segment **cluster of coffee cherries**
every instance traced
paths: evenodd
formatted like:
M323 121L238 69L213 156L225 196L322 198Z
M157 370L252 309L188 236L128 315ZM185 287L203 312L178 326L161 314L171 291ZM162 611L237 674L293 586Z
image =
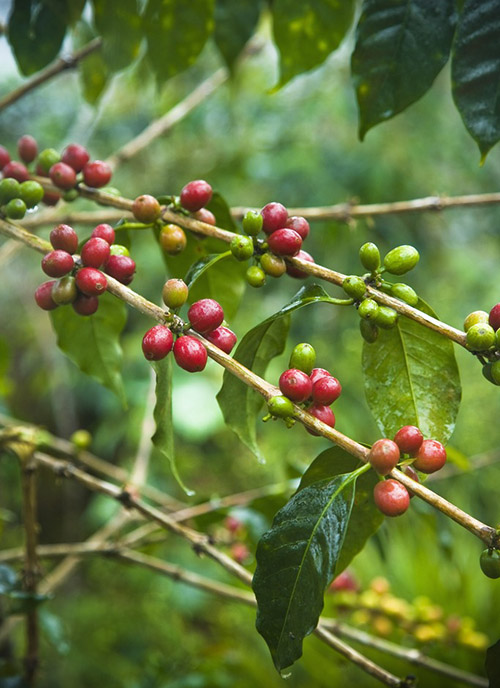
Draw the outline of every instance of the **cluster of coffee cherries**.
M206 298L195 302L190 307L187 314L188 322L187 326L180 318L178 324L166 325L159 324L148 330L142 339L142 348L144 356L151 361L163 360L172 349L175 360L180 367L189 372L198 372L203 370L207 362L207 351L204 345L199 339L183 332L190 328L202 335L209 341L227 354L231 352L235 345L237 340L235 333L223 324L224 314L222 307L218 302L210 298ZM172 311L171 316L186 302L188 295L188 286L180 279L168 279L163 288L162 295L165 305ZM174 334L178 335L174 343Z
M262 287L266 281L266 275L277 278L286 273L293 277L300 278L308 277L305 272L285 261L286 257L296 257L309 262L315 262L310 254L302 250L302 243L308 236L310 229L309 224L305 218L300 216L289 216L287 208L278 202L271 202L264 206L259 212L250 210L243 216L242 226L245 234L235 236L230 245L231 252L237 260L244 261L254 258L255 263L247 269L246 276L247 282L254 287ZM257 237L262 230L267 236L266 241Z
M88 316L98 311L98 297L107 289L107 279L104 273L127 285L132 281L136 266L126 247L115 243L115 230L109 224L99 224L93 230L89 239L83 243L78 256L79 239L73 227L61 223L50 232L50 240L53 250L47 253L42 260L41 265L43 272L54 279L43 283L35 290L35 300L39 307L48 311L70 303L77 314Z
M381 476L386 476L403 460L406 464L403 469L406 474L414 480L419 481L417 470L428 475L442 468L446 461L447 457L446 451L442 443L434 439L425 439L417 426L407 425L398 430L393 439L385 438L376 441L372 446L368 454L368 461L377 473ZM378 482L374 489L374 500L377 507L387 516L398 516L404 513L409 507L410 497L408 490L397 480L389 478Z
M61 154L53 148L48 148L39 152L37 141L30 135L24 135L17 141L17 151L21 160L12 160L6 148L0 145L0 167L4 179L0 183L0 204L5 215L12 219L22 219L27 209L33 208L40 202L50 205L56 205L62 194L44 191L40 184L30 178L30 165L34 167L34 173L40 176L47 177L63 192L65 200L73 200L77 196L75 187L80 180L91 187L98 188L106 186L112 177L111 167L105 162L98 160L92 161L86 148L79 144L69 144Z
M414 290L408 285L404 283L391 283L381 277L385 272L394 275L403 275L415 267L419 260L419 252L411 245L401 245L389 251L382 260L377 245L371 242L367 242L360 247L359 255L362 265L369 272L363 276L351 275L344 279L342 285L345 292L354 299L360 318L360 330L363 337L368 343L373 343L378 337L379 329L390 329L396 325L399 314L392 308L378 304L376 300L367 296L367 285L374 287L413 306L417 305L418 297Z
M464 329L466 333L466 343L469 350L479 355L484 364L483 367L483 374L487 380L496 385L500 385L500 303L498 303L491 308L489 312L478 310L471 313L464 319Z
M302 405L311 415L333 428L335 424L335 415L330 407L340 396L342 389L340 382L328 370L321 368L315 368L316 353L313 347L307 343L301 343L294 347L289 362L289 368L282 373L279 379L279 388L283 395L276 395L268 400L269 417L284 418L288 425L293 424L294 407L293 403ZM313 435L318 435L317 431L307 428L308 432Z

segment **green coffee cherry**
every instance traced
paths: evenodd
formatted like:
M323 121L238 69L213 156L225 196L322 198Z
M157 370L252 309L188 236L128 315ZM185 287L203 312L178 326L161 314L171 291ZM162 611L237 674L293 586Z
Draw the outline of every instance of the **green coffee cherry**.
M286 271L286 264L284 260L280 257L270 252L265 252L260 258L261 267L265 273L271 276L276 278L282 276Z
M92 441L92 436L87 430L81 429L76 431L71 435L70 440L77 448L85 450L90 446Z
M242 222L243 229L245 233L251 236L255 236L258 235L262 228L263 220L262 215L258 211L248 210L244 216Z
M45 193L43 187L37 182L32 180L28 180L21 183L19 187L19 196L25 203L27 208L33 208L41 201Z
M498 350L500 350L500 329L497 329L495 335L495 348Z
M281 418L288 418L293 416L294 410L293 403L286 396L278 395L271 398L267 403L269 413L273 416Z
M78 291L76 285L74 277L67 275L67 276L60 278L52 288L51 293L53 301L59 305L66 305L74 302L78 295Z
M415 291L408 285L403 283L396 283L392 285L391 294L395 297L403 301L411 306L415 306L418 304L419 298Z
M486 351L495 345L496 338L494 329L489 325L485 323L477 323L469 328L466 334L466 338L467 348L473 351Z
M20 183L16 179L12 178L5 178L0 181L0 205L3 205L7 203L11 200L20 197Z
M37 159L37 166L39 166L43 172L47 174L52 166L53 165L60 161L60 155L56 150L52 148L48 148L40 152Z
M473 312L472 312L465 318L464 323L464 331L468 331L473 325L480 323L489 323L489 315L486 311L478 310Z
M363 338L367 343L373 343L377 340L379 333L378 327L376 325L373 321L361 319L359 323L360 327L360 331Z
M485 378L486 379L491 383L497 386L497 382L493 379L492 372L493 363L489 362L482 367L482 373Z
M371 242L367 242L361 246L359 252L359 256L362 264L365 268L371 272L375 272L379 268L380 264L380 253L378 248L375 244Z
M8 202L4 209L5 214L7 218L12 219L22 219L26 212L26 205L24 201L19 198L14 198Z
M362 299L366 291L366 285L363 279L358 276L352 275L347 277L342 281L342 286L345 292L351 297L357 300Z
M361 318L368 320L375 320L379 310L379 306L375 300L368 298L362 301L359 306L358 311Z
M313 347L307 343L300 343L294 347L289 360L289 368L293 368L298 369L309 375L315 366L316 358L316 353Z
M258 266L252 266L247 269L246 274L246 279L249 285L258 288L264 286L266 279L264 271Z
M480 565L481 569L486 576L493 579L500 578L500 550L496 549L484 549L480 556Z
M70 189L63 194L63 200L66 202L72 202L76 200L79 196L77 189Z
M231 240L230 247L231 252L236 259L240 261L245 261L252 257L254 250L254 246L252 238L248 236L238 235Z
M379 306L378 311L374 317L373 322L379 327L383 329L390 329L395 326L398 318L398 313L394 309L384 306Z
M112 244L110 247L110 255L115 255L130 256L130 253L127 247L117 244Z
M413 246L407 245L402 245L393 249L386 254L383 261L385 269L391 274L400 275L404 274L414 268L418 262L420 257L418 251Z
M500 385L500 360L499 360L489 364L491 365L489 373L490 373L491 379L495 385Z
M173 278L166 281L162 290L162 298L166 306L171 309L176 309L183 306L187 299L189 290L187 284L181 279L177 278Z

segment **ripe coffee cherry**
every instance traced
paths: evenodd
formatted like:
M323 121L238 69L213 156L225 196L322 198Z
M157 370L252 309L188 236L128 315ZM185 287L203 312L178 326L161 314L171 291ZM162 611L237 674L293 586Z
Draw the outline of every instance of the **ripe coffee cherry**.
M366 285L364 281L361 277L355 275L351 275L346 277L342 282L342 286L347 295L357 300L361 300L366 292Z
M212 187L204 180L194 180L185 185L181 191L180 200L182 207L191 212L196 212L208 204L212 197Z
M249 210L245 213L242 222L243 231L250 236L257 236L262 229L263 223L263 218L260 212Z
M25 203L27 208L32 208L36 206L43 199L44 193L44 189L38 182L31 180L20 183L20 197Z
M61 195L56 192L53 192L45 191L43 198L43 203L48 206L55 206L61 198Z
M413 269L418 262L420 257L418 251L413 246L407 245L401 245L388 252L384 258L384 267L390 274L401 275Z
M41 263L42 270L48 275L52 277L61 277L69 273L74 268L74 261L72 256L64 250L55 250L46 254L42 260Z
M0 170L2 170L9 161L10 163L10 155L5 147L0 145Z
M12 219L22 219L24 216L27 210L25 202L19 198L16 198L9 201L5 207L4 211L7 218Z
M489 323L489 315L486 311L478 310L468 314L464 321L464 330L467 331L472 326L479 323Z
M308 277L308 273L303 270L297 266L286 263L286 271L289 276L299 279L304 279ZM314 263L313 257L307 252L301 249L295 257L299 259L307 262Z
M325 369L321 368L315 368L311 371L310 376L310 378L313 385L320 379L324 378L325 377L331 377L331 373Z
M359 323L360 328L360 332L364 340L368 343L373 343L377 340L379 332L378 328L373 321L361 319Z
M174 224L166 224L162 229L159 236L159 242L164 252L170 255L176 255L185 249L187 241L186 236L182 228Z
M269 235L277 230L285 227L288 217L288 211L281 203L271 202L263 207L260 213L262 217L262 228L265 233Z
M76 183L76 174L73 168L63 162L59 162L50 167L49 174L50 178L53 183L60 188L65 190L72 189Z
M7 203L12 199L19 198L20 194L20 183L16 179L8 177L10 178L5 178L0 181L0 205L3 205Z
M122 255L110 255L104 266L105 271L112 277L126 286L132 282L136 268L136 264L134 260L128 256Z
M48 311L52 310L58 307L58 304L53 300L52 295L52 287L56 284L56 280L51 280L45 282L38 286L35 292L34 297L37 304L41 309Z
M359 254L360 259L363 267L371 272L375 272L380 266L380 253L378 248L375 244L371 242L367 242L360 247Z
M283 228L275 231L269 236L268 243L270 250L277 255L282 256L296 256L300 251L302 244L302 239L298 233L291 229Z
M284 371L279 378L279 387L282 393L291 400L297 402L302 402L310 397L312 389L312 384L308 375L301 370L292 368Z
M134 216L139 222L147 224L152 223L161 216L161 207L159 201L153 196L148 194L144 194L136 197L132 205L132 212Z
M14 178L19 182L23 182L29 180L29 171L23 163L16 161L9 161L3 168L2 172L4 178Z
M418 304L419 298L415 291L408 285L403 283L396 283L392 285L391 294L395 297L403 301L412 306L416 306Z
M83 176L85 184L94 188L100 188L106 186L110 180L112 175L112 171L110 166L106 162L98 160L86 163L83 169Z
M259 266L255 265L249 267L246 272L245 276L248 284L253 287L258 288L263 287L266 281L266 276L263 270Z
M216 217L211 211L206 208L201 208L192 215L197 220L203 222L212 226L216 226Z
M115 239L115 232L113 228L108 224L104 223L96 226L93 230L91 234L91 238L97 237L105 240L110 246L114 243Z
M496 549L484 549L480 556L480 566L483 573L488 577L494 579L500 578L500 550Z
M340 382L334 376L322 377L314 383L312 390L312 397L314 402L317 403L328 406L338 399L341 393L342 389Z
M415 460L413 463L413 467L419 471L429 474L438 471L445 464L447 457L446 451L444 447L439 441L431 439L423 440L423 441L415 455Z
M348 570L344 570L332 581L329 587L329 591L335 592L342 591L350 591L357 592L359 589L359 585L355 578Z
M182 279L173 278L166 281L163 287L162 294L163 301L168 308L175 309L182 307L186 301L188 296L188 287Z
M422 444L424 438L418 427L411 425L406 425L399 429L394 436L394 441L399 447L400 451L414 457Z
M378 310L373 320L374 323L379 327L383 329L390 329L395 326L398 319L398 313L390 307L379 305Z
M59 305L66 305L74 302L79 294L76 286L74 277L67 275L56 282L52 289L52 299Z
M221 325L224 318L223 310L218 302L210 298L206 298L198 301L192 304L188 311L188 318L192 328L201 334L208 334Z
M260 263L261 267L266 274L276 278L282 276L286 271L286 264L284 260L280 257L270 252L265 252L260 258Z
M99 304L99 300L97 296L87 296L81 293L78 293L77 297L72 304L72 306L76 313L83 316L89 316L96 312L98 308Z
M371 448L367 457L369 462L376 472L382 475L386 475L394 469L400 460L400 450L398 445L390 439L385 438L376 441Z
M380 511L387 516L394 517L401 515L408 509L410 503L410 499L408 491L401 483L393 479L387 479L380 482L375 486L373 494L375 504Z
M308 408L308 412L316 418L332 428L335 426L335 416L333 412L329 406L318 404L315 403ZM318 436L320 434L314 430L310 428L306 428L309 434L314 436Z
M65 224L60 224L53 229L50 233L50 242L54 249L59 249L65 251L70 254L72 254L76 252L78 248L78 237L73 228Z
M309 234L310 230L310 226L308 222L304 217L300 216L290 216L287 220L284 226L287 228L293 229L295 231L301 236L302 240L305 240Z
M37 162L37 173L43 175L48 175L50 168L55 164L60 161L60 156L58 152L52 148L45 149L38 155Z
M91 157L85 147L79 144L69 144L64 150L61 157L61 161L73 168L77 173L81 171L88 162Z
M178 338L174 344L173 351L176 362L180 367L189 372L197 372L204 369L207 361L207 351L201 342L197 339L189 335L185 335Z
M493 306L489 313L489 323L492 328L496 331L500 328L500 303ZM8 175L3 175L6 176Z
M272 416L282 418L288 418L294 415L294 408L292 402L285 396L280 395L276 395L268 400L267 404L269 412Z
M148 330L144 336L142 342L142 349L145 357L149 360L160 360L166 357L173 347L173 336L171 330L166 326L159 324Z
M84 244L81 250L81 258L83 265L98 268L102 266L107 261L110 256L110 245L104 239L97 237L92 237Z
M227 354L230 354L237 341L237 335L225 326L220 326L207 335L206 336L209 341Z
M478 323L473 325L467 330L466 339L467 348L473 351L485 351L491 348L495 345L495 330L489 324L483 323Z
M247 260L253 256L254 250L254 246L252 238L248 236L240 235L236 235L230 243L230 249L232 254L237 260L242 261Z
M358 313L363 319L370 320L375 320L379 310L379 306L376 301L370 298L365 299L359 304Z
M313 347L307 343L302 343L295 346L290 356L289 363L289 368L293 368L298 369L304 372L308 375L310 375L314 367L316 359L316 353Z
M101 271L91 267L82 267L76 274L76 285L82 293L88 296L98 296L106 290L107 282L105 275Z
M28 135L24 135L18 140L17 145L18 152L20 157L25 163L29 163L33 161L36 157L38 152L38 146L36 141L33 136Z

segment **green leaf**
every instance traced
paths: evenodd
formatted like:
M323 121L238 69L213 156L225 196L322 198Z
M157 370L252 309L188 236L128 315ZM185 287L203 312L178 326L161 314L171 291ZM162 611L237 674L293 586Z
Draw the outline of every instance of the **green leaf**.
M214 0L191 0L187 2L183 0L148 0L144 17L144 25L147 41L147 55L158 80L162 82L193 65L204 46L214 27L213 15L214 9Z
M406 424L417 425L425 437L430 437L446 443L453 431L461 397L461 389L458 369L454 353L453 343L449 339L410 319L400 315L397 325L391 330L381 330L375 344L364 343L362 360L365 380L365 391L368 404L384 437L392 437L399 428ZM417 308L430 315L437 317L430 307L420 299Z
M293 0L275 0L272 7L274 39L280 54L280 64L281 70L280 85L284 84L294 77L319 65L338 47L353 21L355 6L354 0L304 0L300 2Z
M213 298L219 302L223 308L226 319L231 320L235 315L245 290L245 282L244 278L246 266L235 260L230 251L219 254L208 255L193 265L186 276L185 280L189 287L189 304L203 298Z
M361 141L369 129L381 122L393 117L421 97L429 88L448 59L456 21L455 0L365 0L357 28L355 49L352 55L351 65L360 116L359 134Z
M6 593L6 596L12 600L10 607L10 613L15 614L20 614L27 613L38 607L41 604L53 598L53 594L46 594L31 592L20 590L14 590Z
M97 50L90 54L78 64L80 78L82 85L83 95L86 101L93 105L95 105L105 90L111 76L110 71L101 51ZM85 22L81 21L78 25L75 32L76 43L80 47L97 36Z
M321 286L313 284L300 289L289 304L246 333L235 351L234 358L263 378L270 360L283 352L289 328L289 314L296 310L313 303L322 302L330 302L330 298ZM261 396L229 372L225 370L222 388L217 395L217 399L227 425L236 433L239 438L254 454L261 462L265 460L258 447L256 437L256 420L263 403Z
M232 216L230 207L222 195L217 192L213 192L211 200L206 206L214 215L216 219L216 225L221 228L234 232L238 232L238 228Z
M79 315L70 307L62 307L50 312L53 327L57 336L57 343L59 347L81 370L114 392L125 406L126 400L121 376L122 350L119 342L119 338L127 320L127 310L123 302L106 293L99 297L99 308L93 315L84 317Z
M301 488L276 515L270 530L263 535L258 545L256 553L257 566L253 579L253 586L258 606L256 627L268 645L276 667L280 671L289 666L302 655L302 640L315 629L322 609L324 593L333 576L346 532L353 503L355 482L358 472L335 477L332 481L327 478Z
M102 54L105 62L111 71L117 71L126 67L138 57L142 36L142 21L138 11L137 0L121 0L117 3L112 3L107 0L92 0L94 15L94 21L97 31L103 38Z
M182 480L178 471L175 458L174 437L172 415L172 378L173 368L171 355L159 361L151 362L151 366L155 372L156 378L156 385L155 390L156 398L156 402L153 414L156 426L156 430L152 437L153 444L169 461L172 473L180 487L189 495L194 495L193 491L186 487Z
M234 70L234 65L243 48L254 32L260 15L262 3L258 0L240 0L236 3L232 0L215 0L215 27L214 36L216 44L230 70Z
M12 384L8 377L8 373L10 362L10 349L5 338L0 338L0 396L6 396L9 392L12 386Z
M489 688L500 688L500 640L487 649L485 665L486 673L489 680Z
M483 163L488 151L500 140L500 100L499 96L500 78L500 53L498 49L500 41L500 17L496 0L466 0L460 17L452 57L452 91L455 103L467 129L478 145Z

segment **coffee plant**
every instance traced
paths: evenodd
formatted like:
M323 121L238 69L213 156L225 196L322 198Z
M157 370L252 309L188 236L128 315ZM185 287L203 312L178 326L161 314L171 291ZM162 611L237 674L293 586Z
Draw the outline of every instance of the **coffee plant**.
M447 476L472 474L471 462L451 441L462 401L459 363L475 364L481 389L500 386L500 304L466 297L458 328L438 316L442 267L423 238L423 211L500 203L496 193L360 205L355 198L334 206L298 207L292 196L302 184L312 198L314 187L305 169L283 197L268 184L258 203L242 182L240 208L228 204L233 192L217 186L217 159L188 177L198 153L198 142L186 141L172 171L163 178L160 152L122 185L121 165L159 143L159 139L229 79L228 91L245 80L248 63L277 55L276 80L268 86L268 98L307 71L318 69L332 53L349 50L352 80L359 114L359 138L420 100L449 60L453 103L479 150L484 175L500 135L497 89L500 72L500 12L494 0L293 1L163 0L77 0L12 0L3 30L23 81L0 98L0 119L17 112L0 127L0 261L7 275L14 252L21 248L37 263L38 278L30 267L21 281L31 296L21 307L7 279L3 283L11 320L26 319L49 325L59 349L80 370L76 378L99 419L99 428L65 422L72 413L49 374L47 400L26 413L12 390L8 366L34 358L29 337L12 349L0 338L0 445L9 497L0 515L7 538L0 556L0 686L53 686L44 643L61 633L62 621L47 609L65 592L59 589L84 557L123 562L158 576L255 609L255 625L266 644L278 676L310 685L381 684L408 688L434 674L440 685L499 686L500 646L497 627L484 630L460 608L447 615L435 600L419 596L409 603L374 563L365 582L358 581L355 561L378 548L384 563L384 533L398 541L398 522L409 518L426 540L431 518L437 519L432 535L462 578L473 568L477 589L490 590L500 576L500 527L479 517L470 504L440 488ZM49 107L42 90L69 70L93 113L98 133L105 102L133 111L141 98L149 104L151 74L160 99L185 72L193 79L191 94L108 155L104 128L93 144L31 125L37 108ZM221 369L219 392L205 406L218 404L229 439L207 438L204 457L194 472L179 447L175 389L191 377L213 379ZM63 478L99 495L76 506L57 543L39 527L61 500ZM142 676L139 658L127 686L226 686L236 682L222 674L169 681L172 666L164 663ZM102 436L123 426L140 427L140 445L132 465L120 456L97 456ZM268 460L287 481L212 498L235 470L246 476L264 474ZM322 676L299 673L313 635L352 665L330 661ZM378 216L420 214L392 242L372 228ZM108 516L87 540L76 523L87 505ZM334 246L321 236L327 218L352 229L348 241L338 235ZM182 412L194 428L212 411L192 399ZM360 345L365 406L354 359L339 352ZM447 542L460 527L467 535L462 559ZM488 233L481 265L466 266L494 285L494 275L487 274ZM189 543L201 560L194 565L167 534ZM420 575L439 578L442 560L421 563ZM448 278L458 296L466 264L457 260L456 273ZM119 589L120 578L103 588L99 603L107 616L107 594ZM227 124L220 109L209 125L208 139ZM198 84L204 60L224 66ZM496 515L497 494L489 484L485 512ZM133 73L139 95L118 85ZM150 371L152 384L147 401L137 401ZM245 633L243 616L233 623L232 638ZM403 562L414 535L398 542ZM475 652L474 673L460 655ZM20 479L12 478L12 457L19 459ZM132 623L145 628L138 602ZM355 223L365 218L368 231L357 236ZM159 603L154 614L168 620L169 610ZM117 505L111 517L100 499ZM431 656L451 648L446 661ZM55 405L53 423L43 405ZM135 387L127 379L127 372L141 379ZM144 407L144 420L138 424L136 409ZM407 579L417 575L405 563ZM271 444L280 448L270 461ZM258 134L266 139L264 120Z

